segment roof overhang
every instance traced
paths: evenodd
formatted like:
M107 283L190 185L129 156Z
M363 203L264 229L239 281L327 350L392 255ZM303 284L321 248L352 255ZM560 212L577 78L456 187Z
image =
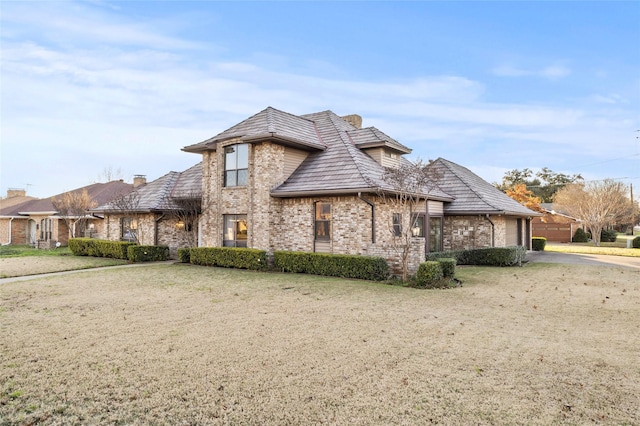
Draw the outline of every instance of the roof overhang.
M38 211L34 212L18 212L19 215L30 216L48 216L55 215L59 212L55 211Z
M443 211L447 214L452 215L462 215L467 216L478 215L487 216L485 215L507 216L526 217L539 216L543 216L542 214L534 211L532 211L529 213L520 212L498 211L494 210L488 211L474 210L476 211L467 211L463 210L459 211L447 209L446 205Z
M254 144L268 141L276 143L281 145L288 146L308 151L322 151L326 149L326 147L304 141L304 140L283 136L273 132L252 135L234 136L218 139L210 140L196 144L183 147L181 151L193 153L202 153L208 151L216 151L218 144L231 140L236 140L242 143L250 143Z
M387 141L377 141L373 142L359 143L355 145L360 149L383 148L387 148L390 150L400 154L409 154L413 151L410 149L401 149L398 146Z
M396 194L396 192L389 190L381 190L380 188L370 187L362 187L360 188L352 188L329 190L319 190L297 191L272 191L270 196L277 198L313 197L322 196L352 195L356 195L360 193L367 193L378 194L382 192L389 194ZM421 199L448 202L455 200L449 197L435 196L427 194L421 194L417 196Z

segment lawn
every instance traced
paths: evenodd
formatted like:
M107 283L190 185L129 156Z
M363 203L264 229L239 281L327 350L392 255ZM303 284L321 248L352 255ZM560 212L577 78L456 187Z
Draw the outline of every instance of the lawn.
M0 285L0 424L323 424L587 424L640 424L640 368L638 360L640 317L640 270L531 263L521 268L458 268L464 287L446 290L419 290L364 281L165 264L85 272Z

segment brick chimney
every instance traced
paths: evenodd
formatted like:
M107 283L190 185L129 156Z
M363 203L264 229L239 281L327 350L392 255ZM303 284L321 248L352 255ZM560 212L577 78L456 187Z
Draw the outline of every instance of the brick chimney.
M341 118L350 124L358 129L362 129L362 117L359 115L355 114L351 114L351 115L342 116Z
M24 189L16 189L12 188L7 190L7 198L20 197L25 197L26 195L26 190Z
M146 175L134 175L133 182L133 187L135 188L146 184Z

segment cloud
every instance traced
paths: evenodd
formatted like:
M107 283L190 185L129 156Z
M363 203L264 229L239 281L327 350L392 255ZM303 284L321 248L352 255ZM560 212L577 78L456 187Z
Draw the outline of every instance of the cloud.
M549 65L540 69L526 69L517 67L510 64L502 64L492 69L491 72L495 75L505 77L539 77L554 80L563 78L569 76L572 72L570 68L560 64Z

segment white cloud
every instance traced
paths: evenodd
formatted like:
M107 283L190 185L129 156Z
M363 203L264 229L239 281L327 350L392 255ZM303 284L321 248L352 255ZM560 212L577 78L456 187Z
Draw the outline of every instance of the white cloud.
M572 73L571 69L564 65L560 64L554 64L538 69L528 69L517 67L511 64L502 64L493 68L491 71L494 75L506 77L539 77L554 80L566 77Z

